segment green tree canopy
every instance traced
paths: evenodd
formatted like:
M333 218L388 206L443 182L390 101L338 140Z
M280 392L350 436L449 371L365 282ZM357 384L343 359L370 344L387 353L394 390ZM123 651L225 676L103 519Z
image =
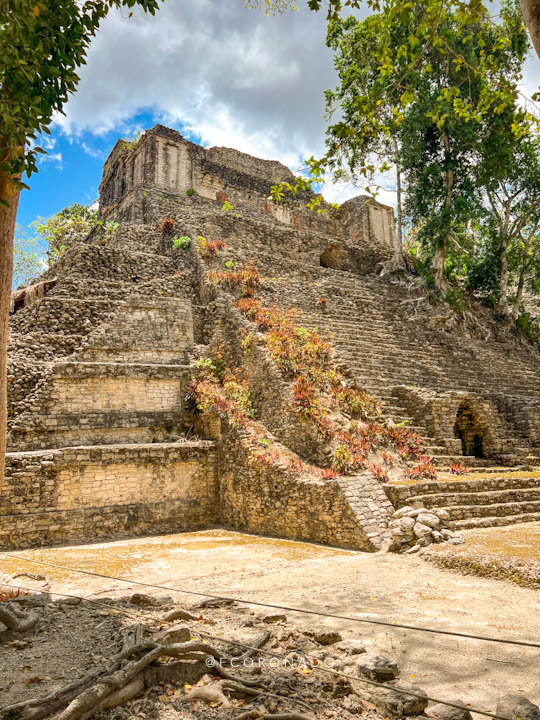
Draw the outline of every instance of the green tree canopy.
M73 0L4 0L0 28L0 169L15 179L23 172L30 174L36 170L36 157L42 150L35 142L41 132L49 133L48 127L55 112L61 112L70 94L75 91L78 81L77 68L85 63L88 47L102 20L113 7L141 7L152 14L159 8L159 0L87 0L80 2Z

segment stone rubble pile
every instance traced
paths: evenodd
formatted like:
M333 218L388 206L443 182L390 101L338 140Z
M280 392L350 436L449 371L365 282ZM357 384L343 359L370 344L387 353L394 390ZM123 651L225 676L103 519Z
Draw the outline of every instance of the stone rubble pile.
M433 543L447 542L457 545L465 542L464 535L449 529L450 515L444 508L425 508L422 502L418 501L411 505L407 505L396 510L390 523L390 528L392 536L392 550L408 553L413 553Z

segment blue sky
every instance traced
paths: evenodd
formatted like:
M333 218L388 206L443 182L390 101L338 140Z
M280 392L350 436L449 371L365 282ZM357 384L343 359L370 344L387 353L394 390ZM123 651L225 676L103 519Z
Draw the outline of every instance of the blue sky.
M120 10L109 13L90 48L87 65L80 69L80 86L65 108L65 116L57 116L45 141L50 154L40 161L38 173L29 179L30 191L22 192L17 222L26 227L38 216L47 217L74 202L91 203L97 196L103 162L119 137L129 137L160 122L177 129L186 137L205 146L224 145L268 159L277 159L296 169L304 158L323 151L323 90L332 85L334 77L330 52L324 47L325 17L305 9L270 18L260 11L245 9L243 0L199 0L195 3L183 3L167 0L154 18L137 11L130 21Z

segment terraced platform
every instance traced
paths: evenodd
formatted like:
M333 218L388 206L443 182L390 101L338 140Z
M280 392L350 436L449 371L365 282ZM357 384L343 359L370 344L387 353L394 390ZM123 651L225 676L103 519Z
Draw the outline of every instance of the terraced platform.
M207 151L184 140L176 132L158 125L129 152L118 142L105 166L100 199L101 217L119 222L117 234L106 238L99 228L69 250L45 276L48 293L15 311L10 324L8 385L9 403L8 467L0 504L0 542L11 544L16 531L22 544L76 537L112 537L130 532L198 527L221 521L235 527L371 550L385 547L392 509L413 501L448 510L453 528L491 527L540 519L540 474L521 472L508 476L505 467L540 466L540 356L520 338L499 331L489 310L478 307L478 328L459 323L446 306L426 309L426 291L412 279L379 278L380 263L393 255L392 209L359 197L318 215L308 212L300 195L278 208L267 200L270 184L289 172L283 166L222 148ZM200 437L216 438L217 445L194 438L188 400L191 364L211 347L215 348L243 329L232 299L210 281L207 273L237 267L253 262L263 279L257 294L263 302L299 310L300 322L331 338L342 373L381 401L386 421L416 430L426 453L442 471L457 464L489 473L382 487L369 469L355 477L301 477L283 466L254 468L248 451L232 444L224 452L219 428L206 427ZM290 412L290 385L276 373L270 393L267 369L254 368L249 380L254 402L265 405L261 418L288 449L311 463L325 465L327 458L317 453L317 439L282 418ZM161 227L165 218L174 224L174 233L192 238L191 250L175 250L173 240ZM224 253L208 253L208 243L218 241ZM223 210L225 201L234 204L234 212Z

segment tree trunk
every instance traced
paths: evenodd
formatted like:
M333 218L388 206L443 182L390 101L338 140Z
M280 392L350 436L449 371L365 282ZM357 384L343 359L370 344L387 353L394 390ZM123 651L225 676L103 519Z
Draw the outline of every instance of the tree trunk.
M513 305L511 312L511 317L514 322L516 321L519 314L520 306L523 300L523 296L525 276L528 268L528 264L526 259L528 247L528 243L526 243L526 249L524 253L524 257L519 276L517 290Z
M396 267L404 267L403 250L403 220L402 197L401 170L399 158L396 163L397 189L397 232L395 240L395 249L394 260Z
M505 241L502 248L500 262L500 271L501 271L499 284L500 294L497 310L505 317L509 317L508 292L508 282L509 278L508 267L508 243Z
M19 190L12 190L9 175L0 170L0 199L7 203L7 207L0 203L0 492L3 484L5 464L7 416L7 344L9 312L10 307L13 267L13 240L19 196Z
M525 23L528 29L532 43L538 55L540 56L540 0L520 0L520 5Z
M432 262L432 269L435 286L441 293L447 290L447 286L444 275L444 265L449 229L444 236L438 238L437 245ZM454 173L452 169L447 169L445 177L445 181L446 193L443 206L444 212L447 213L451 206L453 197L454 177ZM448 162L450 153L450 142L448 136L443 133L441 137L445 153L445 158Z
M435 285L438 290L442 292L446 289L446 285L444 277L444 264L446 253L446 240L441 238L437 245L432 262L432 269Z
M397 185L397 227L394 236L394 253L392 258L384 263L380 275L384 276L391 273L405 269L405 263L403 255L403 222L402 199L401 172L399 159L397 142L394 140L394 149L396 165Z

